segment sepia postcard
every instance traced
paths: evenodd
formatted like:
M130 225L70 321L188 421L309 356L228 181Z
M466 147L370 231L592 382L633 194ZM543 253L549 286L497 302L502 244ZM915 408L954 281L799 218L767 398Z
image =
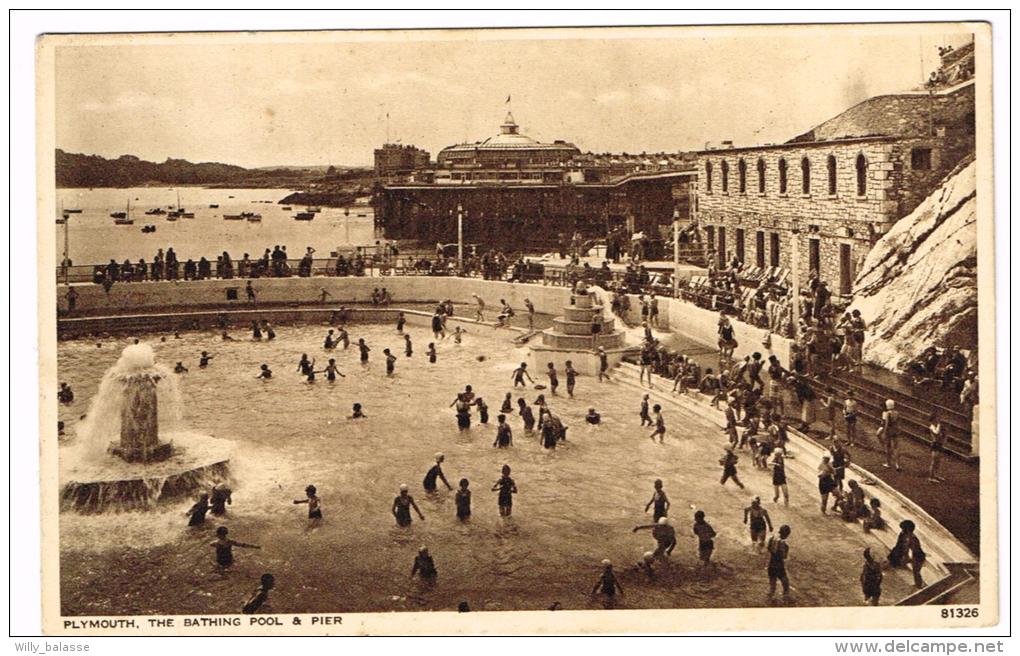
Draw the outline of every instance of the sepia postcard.
M487 635L918 629L990 626L999 616L990 24L949 23L95 34L42 34L36 48L43 629L50 635Z

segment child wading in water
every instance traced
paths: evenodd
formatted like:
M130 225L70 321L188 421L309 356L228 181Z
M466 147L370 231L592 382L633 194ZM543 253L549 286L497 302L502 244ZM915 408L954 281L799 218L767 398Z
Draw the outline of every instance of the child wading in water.
M395 369L395 362L397 361L397 357L391 354L390 350L387 348L383 350L386 361L386 374L389 376L393 376Z
M733 445L726 445L724 456L720 458L719 463L723 468L723 474L720 483L724 485L731 478L742 490L744 486L738 478L736 464L738 460L738 456L734 453L734 449Z
M512 432L504 414L499 414L497 418L497 434L492 446L500 448L508 448L512 446Z
M570 398L573 398L573 394L576 382L577 371L573 368L572 361L568 360L565 363L565 371L567 391Z
M367 366L369 358L369 353L371 350L365 342L363 338L359 338L358 342L358 346L360 354L360 360L361 364Z
M522 362L519 367L514 370L512 374L513 385L515 389L519 385L526 388L528 386L524 381L525 376L534 385L534 381L527 371L527 363Z
M499 491L498 500L499 514L503 517L510 517L512 510L513 499L512 495L517 493L518 490L514 481L510 476L511 470L510 466L505 464L502 468L501 478L496 481L492 487L492 491Z
M697 510L694 515L694 523L692 529L698 540L698 556L702 567L710 564L711 555L714 549L714 537L717 535L712 526L705 521L705 513L701 510Z
M466 477L459 480L459 488L455 496L456 512L457 518L463 522L469 519L471 514L471 492L469 489L469 481Z
M639 411L639 416L641 420L641 426L652 425L653 423L649 413L649 395L645 394L642 398Z
M274 577L271 573L266 573L261 576L260 585L245 602L242 607L242 614L253 614L259 610L265 603L268 599L269 592L274 587L275 581Z
M434 343L428 343L427 353L428 359L431 364L436 363L437 357L436 347Z
M405 343L405 356L410 358L413 354L413 347L411 337L408 333L404 335Z
M259 379L267 380L272 378L272 372L267 364L260 364L260 372L256 378Z
M670 505L670 501L663 489L663 483L661 479L654 480L654 491L652 497L646 505L644 512L648 512L649 508L654 506L653 517L653 522L657 523L660 518L667 516Z
M547 365L550 391L553 395L557 394L557 389L559 384L558 375L555 368L554 363L550 362Z
M610 560L606 559L602 561L603 569L592 590L592 595L600 594L603 598L603 605L607 608L612 607L615 603L615 596L618 589L621 596L625 593L622 585L617 578L613 570L612 564Z
M202 351L200 356L199 363L199 368L206 368L209 364L211 360L214 356L210 355L207 351Z
M403 312L399 312L398 317L396 323L396 329L398 333L403 334L405 323L406 325L406 320Z
M325 373L329 382L334 382L337 376L344 377L346 376L341 373L336 365L335 359L330 358L326 367L326 368L318 373Z
M305 490L307 498L303 499L294 500L293 504L308 504L308 510L309 528L315 528L321 523L322 517L321 502L317 495L317 488L313 485L308 485Z
M655 428L650 438L654 442L657 435L660 443L663 443L666 429L661 411L661 407L658 403L653 406Z
M219 526L216 531L217 539L209 544L215 549L217 565L221 570L229 567L234 563L233 551L233 547L260 549L260 546L233 540L228 538L228 528L224 526Z
M402 527L410 526L412 522L410 510L413 509L424 522L424 517L414 500L408 493L408 486L402 483L399 488L399 494L394 499L392 506L391 511L396 520L397 524Z
M504 414L508 414L512 413L513 409L512 394L511 392L507 392L501 405L500 412Z
M412 580L416 574L420 576L421 580L428 585L433 585L437 577L437 570L433 559L426 546L421 546L413 564L411 574Z

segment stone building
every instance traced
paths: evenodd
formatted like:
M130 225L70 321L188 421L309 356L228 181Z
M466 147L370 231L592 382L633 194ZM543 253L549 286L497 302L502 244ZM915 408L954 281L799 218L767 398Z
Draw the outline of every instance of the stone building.
M974 151L974 81L968 79L953 86L870 98L784 144L699 151L696 155L697 184L694 195L694 212L720 267L736 256L740 261L758 266L777 266L793 270L803 282L813 270L835 293L849 295L860 263L880 236L917 206L963 158Z
M391 144L385 144L380 148L374 150L374 171L376 176L384 177L402 175L407 175L417 170L425 169L430 166L430 153L413 145Z

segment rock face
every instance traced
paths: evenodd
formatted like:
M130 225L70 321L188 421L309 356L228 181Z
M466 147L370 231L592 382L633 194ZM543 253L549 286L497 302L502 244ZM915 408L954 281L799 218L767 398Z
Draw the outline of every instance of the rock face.
M972 158L961 163L936 190L878 241L867 257L855 282L853 308L859 309L868 326L864 348L864 359L873 364L900 371L908 361L929 345L946 346L950 344L975 351L977 347L977 243L975 166Z

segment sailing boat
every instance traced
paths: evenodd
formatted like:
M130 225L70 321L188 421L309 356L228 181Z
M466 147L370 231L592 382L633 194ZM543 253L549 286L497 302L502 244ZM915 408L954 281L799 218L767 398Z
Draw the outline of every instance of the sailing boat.
M171 221L175 221L179 218L194 218L194 212L188 212L181 206L180 197L180 193L178 190L177 195L177 205L176 209L168 213L167 220Z
M125 212L115 212L110 215L114 220L114 225L133 225L134 222L130 215L130 198L127 203L127 208Z

